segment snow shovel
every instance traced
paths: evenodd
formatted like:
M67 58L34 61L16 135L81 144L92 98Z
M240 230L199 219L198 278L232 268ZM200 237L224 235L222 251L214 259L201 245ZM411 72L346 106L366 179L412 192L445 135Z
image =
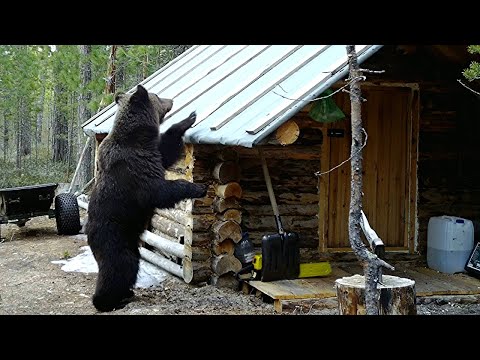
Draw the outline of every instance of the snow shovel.
M298 277L300 270L300 258L298 242L299 238L297 233L287 233L283 228L278 208L274 194L268 169L262 150L259 148L259 154L261 159L264 176L270 200L273 210L278 233L266 235L262 236L262 270L261 281L265 282L270 281L284 279L294 279Z

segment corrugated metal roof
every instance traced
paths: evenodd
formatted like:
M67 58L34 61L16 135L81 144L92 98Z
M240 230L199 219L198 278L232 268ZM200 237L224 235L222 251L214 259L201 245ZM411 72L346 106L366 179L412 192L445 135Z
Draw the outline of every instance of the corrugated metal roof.
M258 143L334 83L347 76L348 69L346 49L346 45L195 45L140 83L147 89L164 98L171 98L174 102L172 110L167 115L161 129L162 133L172 124L182 120L195 110L197 114L197 120L193 127L186 132L185 139L189 143L235 145L250 147ZM97 133L108 133L112 127L117 105L111 104L82 125L85 132L90 135ZM360 63L377 51L382 45L355 45ZM136 86L129 91L134 92Z

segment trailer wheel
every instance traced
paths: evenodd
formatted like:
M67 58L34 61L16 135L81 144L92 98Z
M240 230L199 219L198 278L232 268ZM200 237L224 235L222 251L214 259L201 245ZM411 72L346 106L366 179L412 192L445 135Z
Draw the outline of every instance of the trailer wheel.
M76 196L70 193L61 193L55 197L55 212L56 222L58 234L62 235L71 235L78 234L81 228L80 221L80 216L79 209Z

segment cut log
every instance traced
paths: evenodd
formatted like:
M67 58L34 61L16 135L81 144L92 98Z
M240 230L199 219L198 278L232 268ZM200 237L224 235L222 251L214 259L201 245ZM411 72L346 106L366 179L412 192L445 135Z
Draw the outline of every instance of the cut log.
M211 232L193 232L192 237L192 246L195 247L206 247L210 246L213 237Z
M225 148L220 151L221 152L216 153L216 157L220 160L225 161L238 161L238 152L235 150L231 148Z
M323 134L322 129L314 128L302 128L300 134L299 139L297 139L296 144L299 145L308 146L312 146L321 145L323 142Z
M182 210L190 213L192 212L193 204L192 206L193 202L192 199L186 199L181 201L180 201L175 205L175 209Z
M318 204L283 204L278 206L279 212L282 217L291 215L294 216L318 216L319 208ZM251 216L270 216L273 214L273 210L271 204L266 205L254 204L246 204L241 207Z
M222 213L227 210L230 209L240 209L241 207L237 199L233 197L230 197L225 199L223 198L218 198L214 201L213 206L214 204L214 211L218 213Z
M231 220L236 222L236 223L240 224L242 220L242 214L240 210L234 209L228 209L224 212L216 215L216 217L217 219L225 221L227 220Z
M318 229L317 231L310 229L307 231L301 229L297 231L303 230L300 232L298 232L299 236L299 247L309 249L318 249L318 242L319 244L318 235ZM249 229L248 231L250 240L254 245L254 246L261 247L261 242L264 235L275 234L279 231L273 228L268 231L254 231ZM291 232L296 231L296 230L289 228L284 228ZM249 228L246 226L247 230Z
M213 273L210 260L203 262L191 262L193 275L191 282L192 284L196 284L209 281L210 278Z
M379 315L416 315L416 305L415 282L410 279L387 275L383 275L382 283L377 285L380 291L379 308ZM365 302L365 277L357 274L350 277L343 277L335 281L337 295L339 315L363 315L366 313Z
M220 276L216 275L212 275L210 279L210 284L213 286L220 288L227 288L238 291L240 286L240 282L237 280L233 274L226 274Z
M318 231L318 218L315 216L285 216L281 215L282 224L285 229L290 229L294 228L301 229L313 229ZM252 231L275 231L276 227L275 219L273 215L268 217L252 216L250 213L249 216L245 216L243 220L245 227Z
M287 145L292 144L299 138L300 133L300 129L298 125L294 120L290 119L279 127L275 132L275 137L272 143L275 144L279 144L283 146Z
M174 262L168 259L145 248L141 247L139 250L141 258L161 268L178 277L182 279L187 283L191 282L193 278L193 268L192 264L190 260L186 258L182 260L182 265L177 264Z
M217 244L213 244L212 246L212 250L215 255L223 255L221 254L233 255L234 253L235 248L235 244L231 239L227 239Z
M185 226L190 226L192 225L190 213L185 211L181 209L160 209L156 208L154 212L154 213Z
M79 197L77 197L77 202L79 207L84 209L88 211L88 202L84 201Z
M240 181L241 175L240 167L237 162L231 161L225 161L217 164L213 171L213 176L219 183L224 184L231 182L236 182Z
M154 214L151 221L152 226L159 232L167 235L172 238L177 239L181 236L191 239L192 235L191 234L192 230L188 227L180 224L176 222L172 221L157 214Z
M218 256L213 257L212 263L212 267L213 271L216 275L223 275L229 272L236 273L241 270L242 266L241 262L237 258L232 255L223 254Z
M210 248L198 247L193 247L191 248L192 254L192 261L195 262L202 262L207 260L211 258L212 254Z
M185 254L185 246L177 242L173 242L153 233L149 231L144 231L141 236L141 240L142 240L148 244L169 254L183 259L186 255L191 258L191 254Z
M294 193L280 193L277 197L277 201L278 205L291 204L318 204L319 198L318 193L301 193L298 192ZM267 191L246 191L243 195L242 202L249 205L252 204L268 204L269 200Z
M319 150L320 146L313 146L309 147L303 146L297 146L296 144L292 144L286 149L279 148L279 146L273 145L265 145L263 151L264 151L264 155L267 159L271 159L269 158L280 160L280 159L291 160L295 161L298 160L321 160L321 153ZM243 173L244 168L243 163L244 165L246 159L258 160L258 153L256 147L252 148L243 148L239 151L241 167Z
M167 259L160 255L156 254L149 250L144 247L139 248L141 258L161 268L178 277L183 279L183 271L182 266L175 263Z
M191 283L193 279L193 263L189 260L185 258L185 259L182 260L182 262L183 278L186 283Z
M193 200L193 204L192 213L194 214L198 214L213 213L214 211L212 205L214 201L215 197L215 194L212 188L212 194L209 194L209 192L207 192L207 196L201 199L195 199Z
M215 243L219 244L226 239L231 239L236 243L242 239L242 231L240 225L233 221L229 220L230 221L218 221L212 225L212 230L214 234L214 239Z
M202 214L200 215L193 215L193 230L196 231L208 231L212 225L216 220L216 218L215 214Z
M225 199L230 197L234 197L238 199L241 199L242 195L242 189L238 182L231 182L223 185L217 185L215 189L215 194L219 197Z

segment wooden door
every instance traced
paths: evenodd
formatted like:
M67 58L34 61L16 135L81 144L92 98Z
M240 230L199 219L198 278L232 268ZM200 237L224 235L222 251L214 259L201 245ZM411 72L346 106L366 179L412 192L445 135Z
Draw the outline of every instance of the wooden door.
M363 150L363 209L371 226L385 243L387 250L413 250L415 205L416 201L416 171L411 167L416 167L416 135L413 136L414 122L418 122L418 117L413 115L418 97L415 91L406 87L370 87L362 89L362 96L368 100L362 106L362 123L368 135L367 142ZM350 251L348 228L348 217L350 201L350 161L321 178L320 193L320 206L323 217L320 221L320 251ZM349 158L351 143L350 114L350 99L347 93L338 93L334 99L347 116L345 120L326 125L321 170L325 171L334 167Z

